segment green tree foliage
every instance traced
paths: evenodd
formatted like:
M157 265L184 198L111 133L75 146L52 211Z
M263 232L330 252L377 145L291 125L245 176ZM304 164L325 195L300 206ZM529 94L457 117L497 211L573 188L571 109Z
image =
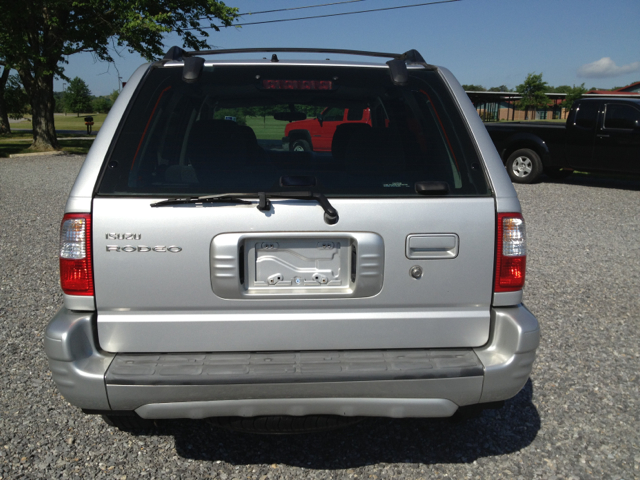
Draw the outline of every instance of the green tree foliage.
M24 2L2 0L0 4L0 58L18 72L30 100L33 118L34 149L50 149L58 147L53 118L55 104L53 92L54 75L65 78L63 66L68 56L81 52L91 52L100 60L113 61L109 46L125 47L131 52L136 52L150 60L163 55L163 36L167 33L174 32L180 35L186 48L197 49L208 48L207 39L209 35L203 28L218 30L220 25L230 26L238 16L238 11L217 0L143 0L134 2L110 0L31 0Z
M223 120L229 117L235 119L234 121L239 125L246 125L246 114L245 109L241 108L226 108L217 110L214 114L214 119Z
M562 86L554 87L550 87L549 86L548 91L554 93L568 93L571 91L572 87L567 85L560 85Z
M11 69L4 67L0 78L0 134L11 134L9 118L16 119L22 118L28 111L28 98L21 84L17 75L10 75Z
M505 85L502 85L498 87L493 87L489 88L488 92L510 92L509 88Z
M65 109L64 108L64 92L55 92L53 93L54 99L54 112L57 113L64 113Z
M262 106L252 107L252 111L251 115L261 117L263 118L263 122L266 126L266 117L272 115L276 112L282 110L279 107L271 105Z
M562 108L569 110L574 102L576 100L582 97L587 91L583 82L580 86L575 86L571 87L566 91L559 93L568 93L564 100L561 104Z
M21 119L29 111L29 106L28 97L17 75L10 75L6 84L4 94L5 104L10 118L15 119Z
M112 104L111 100L107 97L95 97L91 103L92 107L92 111L98 113L108 113L111 108Z
M463 84L462 87L465 91L486 91L485 87L484 87L480 85L467 84Z
M567 85L563 85L556 87L549 87L548 90L549 92L558 93L563 93L567 95L559 105L564 109L569 110L575 100L579 99L587 90L584 83L579 86L574 85L572 86Z
M113 90L111 94L109 94L109 101L110 99L112 105L114 104L118 97L120 92L116 89L117 90Z
M78 77L76 77L71 80L67 89L64 95L64 101L65 111L70 113L75 112L79 118L80 113L85 113L92 112L92 96L87 84L83 80Z
M3 70L0 76L0 135L5 135L11 133L10 126L7 109L5 103L4 94L7 82L10 74L10 69L6 65L2 64Z
M299 111L304 112L307 116L307 118L316 118L318 114L319 114L327 107L317 107L309 105L296 105L296 110Z
M525 119L527 119L529 108L534 110L547 106L549 102L548 98L545 94L549 87L547 83L542 80L543 74L529 73L523 83L516 86L516 91L522 95L522 99L518 103L519 108L525 110Z

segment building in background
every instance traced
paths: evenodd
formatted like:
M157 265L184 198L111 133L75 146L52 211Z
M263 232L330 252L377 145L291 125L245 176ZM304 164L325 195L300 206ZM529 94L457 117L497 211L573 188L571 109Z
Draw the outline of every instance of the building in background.
M570 110L561 107L566 95L565 93L545 93L549 100L547 107L533 111L529 110L527 115L524 110L518 110L518 100L522 98L520 94L515 92L466 91L469 97L483 121L487 122L500 121L548 120L565 120ZM640 96L640 81L614 90L603 90L595 89L588 92L584 96L612 95L621 96Z
M640 81L630 84L630 85L613 90L601 90L595 89L586 93L589 95L640 95Z

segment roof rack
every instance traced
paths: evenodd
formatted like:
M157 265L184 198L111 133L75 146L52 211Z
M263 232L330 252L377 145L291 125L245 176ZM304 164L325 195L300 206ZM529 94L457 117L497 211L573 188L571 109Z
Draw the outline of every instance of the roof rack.
M274 53L271 60L275 62L279 61L275 53L316 53L341 54L372 57L391 58L386 64L389 66L391 78L394 84L403 85L408 82L407 64L420 64L426 67L431 67L417 50L413 49L401 54L342 49L294 48L257 48L227 49L192 51L186 51L179 47L173 46L167 52L163 61L184 61L183 80L189 83L197 81L204 65L204 59L200 56L209 55L236 54L245 53Z

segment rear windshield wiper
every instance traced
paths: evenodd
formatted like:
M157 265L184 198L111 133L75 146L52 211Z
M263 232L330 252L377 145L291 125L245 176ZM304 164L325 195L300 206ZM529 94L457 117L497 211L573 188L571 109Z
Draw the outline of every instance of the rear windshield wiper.
M252 202L244 200L240 197L258 197L258 210L265 211L270 210L271 206L270 198L300 199L317 201L324 211L324 219L326 223L331 225L337 223L339 219L337 210L332 206L324 194L316 192L305 191L307 192L269 192L247 193L231 193L191 197L170 199L151 204L151 207L160 207L183 204L229 203L244 204L251 204Z
M332 225L338 222L339 218L337 210L332 206L324 194L318 192L305 191L301 192L258 192L259 202L257 208L262 211L267 211L270 209L271 205L269 198L301 199L306 200L312 200L317 201L324 211L324 221L328 224Z
M255 194L249 194L227 193L228 194L207 195L203 196L180 198L175 198L166 200L151 204L150 207L160 207L183 204L218 203L252 204L252 202L244 200L239 197L244 196L255 196Z

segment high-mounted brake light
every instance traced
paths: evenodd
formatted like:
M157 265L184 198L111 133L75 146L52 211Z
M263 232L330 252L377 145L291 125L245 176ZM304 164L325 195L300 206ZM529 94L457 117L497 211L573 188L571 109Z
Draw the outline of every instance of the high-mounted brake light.
M269 90L332 90L334 82L326 80L270 80L266 79L262 81L262 88Z
M497 225L496 260L495 280L494 292L502 292L517 291L524 287L525 280L526 258L526 236L524 220L520 213L498 213Z
M91 214L65 214L61 225L60 236L60 274L61 286L65 294L71 295L94 296L94 287L92 267L91 242Z

